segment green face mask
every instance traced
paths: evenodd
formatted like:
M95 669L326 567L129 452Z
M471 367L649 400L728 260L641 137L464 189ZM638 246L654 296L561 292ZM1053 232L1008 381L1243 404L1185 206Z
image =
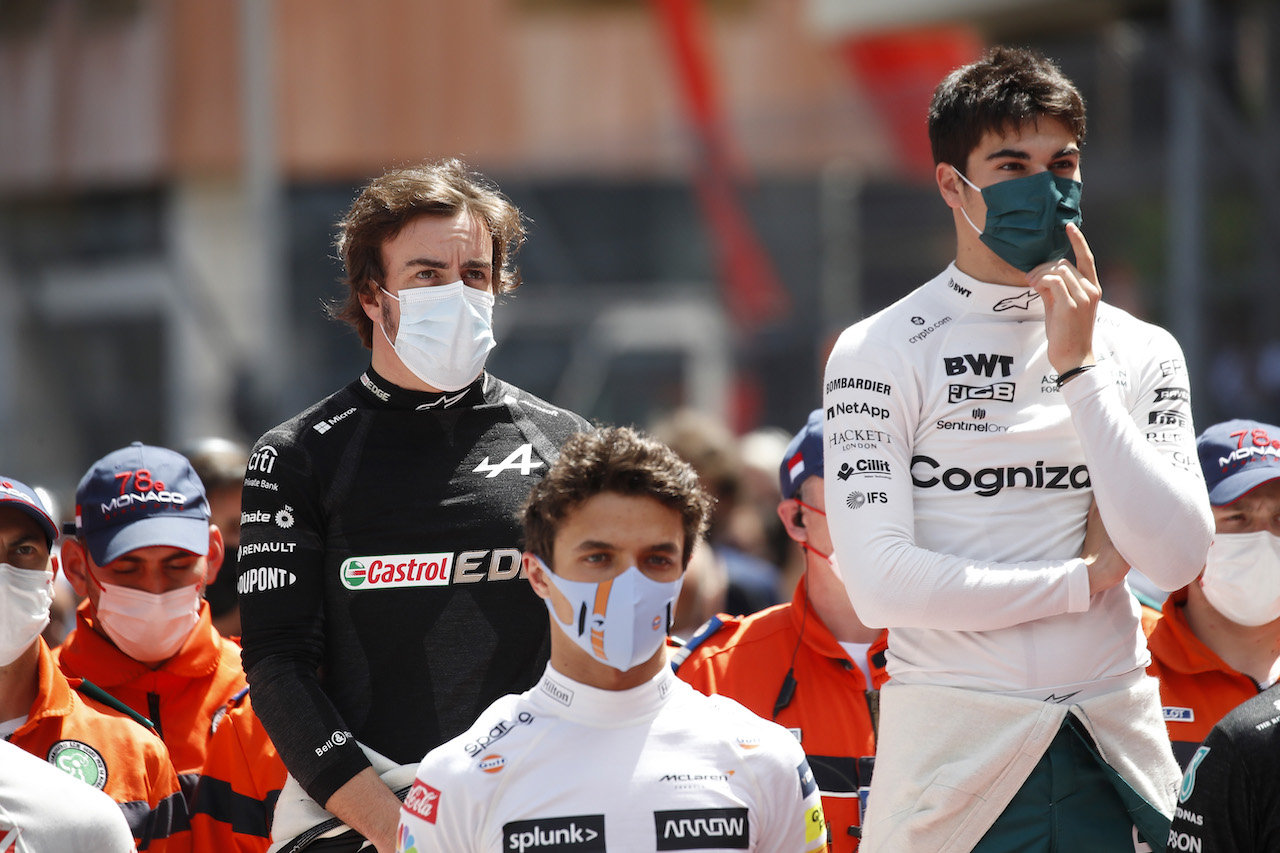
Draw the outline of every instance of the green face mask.
M1072 179L1059 177L1048 171L1029 176L996 183L980 189L970 181L957 168L956 173L972 188L980 191L987 208L985 229L979 231L962 207L962 215L979 234L981 241L999 257L1014 267L1027 272L1042 263L1064 258L1070 246L1065 230L1068 223L1081 224L1080 202L1083 184Z

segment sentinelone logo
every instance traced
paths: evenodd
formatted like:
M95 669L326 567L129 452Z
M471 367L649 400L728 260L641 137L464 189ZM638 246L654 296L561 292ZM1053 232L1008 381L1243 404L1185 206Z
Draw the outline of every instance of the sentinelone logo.
M732 849L749 849L749 828L746 808L716 809L660 811L654 813L657 850Z
M504 850L521 852L533 850L539 853L605 853L605 817L597 814L538 819L510 822L503 826Z
M344 586L350 590L432 586L448 586L450 577L452 552L429 554L410 554L349 558L342 563L339 576Z

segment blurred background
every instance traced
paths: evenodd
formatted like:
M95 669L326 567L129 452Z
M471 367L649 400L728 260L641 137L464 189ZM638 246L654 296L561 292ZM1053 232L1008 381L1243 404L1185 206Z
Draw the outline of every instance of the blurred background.
M997 42L1032 46L1055 58L1087 98L1084 218L1107 300L1174 331L1187 352L1200 427L1231 415L1280 420L1280 3L1268 0L438 0L0 0L0 470L69 497L92 460L135 439L178 447L207 434L253 441L261 432L354 378L368 361L356 337L324 316L321 302L341 295L333 229L363 182L387 168L456 155L495 180L531 220L531 237L519 259L526 284L494 310L499 345L488 364L493 373L596 420L644 425L689 408L741 435L781 427L790 435L819 402L822 363L837 332L934 276L953 256L953 224L934 187L925 126L927 100L941 76Z

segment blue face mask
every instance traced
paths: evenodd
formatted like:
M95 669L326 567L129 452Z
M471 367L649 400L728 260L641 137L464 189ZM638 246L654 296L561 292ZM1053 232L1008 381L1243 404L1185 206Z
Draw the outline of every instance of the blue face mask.
M1037 265L1065 257L1070 246L1066 231L1067 223L1081 224L1080 204L1082 185L1079 181L1057 176L1047 171L1024 177L996 183L980 189L970 181L957 168L956 172L970 187L980 191L987 208L985 229L979 231L962 207L962 213L987 247L1013 267L1028 272Z

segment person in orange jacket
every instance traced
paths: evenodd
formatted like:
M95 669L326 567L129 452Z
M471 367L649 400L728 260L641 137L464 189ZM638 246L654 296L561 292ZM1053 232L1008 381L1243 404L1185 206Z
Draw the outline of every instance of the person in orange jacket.
M151 720L167 747L189 802L214 729L214 718L232 695L246 686L238 644L220 636L212 626L208 604L201 598L204 587L214 580L225 555L221 532L209 519L209 507L203 485L187 459L173 450L136 443L99 459L82 478L76 490L76 536L62 543L62 557L67 578L84 600L77 611L76 626L58 650L59 665L68 676L88 678L130 708Z
M1280 679L1280 427L1250 420L1233 420L1207 427L1197 440L1198 455L1209 491L1216 531L1201 575L1192 583L1169 596L1159 613L1144 607L1143 623L1152 657L1148 672L1159 680L1164 715L1176 758L1184 770L1211 728L1230 711Z
M48 621L57 564L49 553L58 529L37 493L21 482L0 476L0 735L13 745L49 763L106 794L118 804L138 849L162 853L177 853L190 849L186 805L165 745L137 719L118 708L90 697L95 693L111 702L88 682L69 681L58 668L41 633Z
M191 822L194 853L265 853L271 845L271 829L275 805L288 772L253 709L249 692L246 687L228 702L226 713L218 723L208 750L204 767L197 782L191 809Z
M706 694L725 694L765 718L789 728L801 743L821 793L829 828L831 853L849 853L858 847L861 810L874 762L878 689L888 678L884 668L887 631L866 627L858 617L835 568L825 511L821 411L815 410L787 448L780 469L781 500L777 511L790 537L804 550L806 568L791 601L738 619L721 613L703 626L671 660L677 675Z

